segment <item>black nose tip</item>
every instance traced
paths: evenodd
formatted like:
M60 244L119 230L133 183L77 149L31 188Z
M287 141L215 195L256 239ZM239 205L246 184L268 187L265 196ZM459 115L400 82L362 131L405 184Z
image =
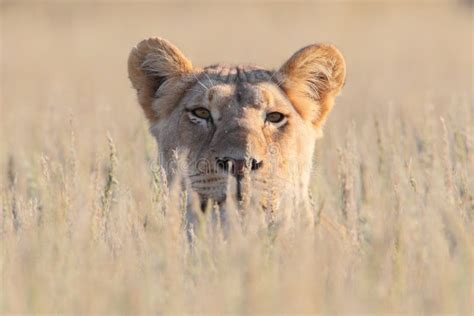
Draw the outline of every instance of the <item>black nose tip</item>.
M264 161L260 161L260 162L253 158L247 159L235 159L228 157L225 157L216 159L218 168L225 171L230 173L235 176L243 175L245 169L249 169L253 171L257 170L262 167Z
M255 159L251 159L250 162L251 170L257 170L261 168L263 164L263 161L260 161L260 162Z

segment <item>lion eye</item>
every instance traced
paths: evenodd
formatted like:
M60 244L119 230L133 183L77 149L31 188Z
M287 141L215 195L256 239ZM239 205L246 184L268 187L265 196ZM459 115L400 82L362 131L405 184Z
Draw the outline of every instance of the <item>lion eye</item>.
M210 118L211 116L210 111L204 108L198 108L194 110L191 113L195 116L202 119L206 119L206 120Z
M273 123L278 123L282 122L285 118L285 117L282 113L278 112L270 112L272 113L268 113L266 117L266 121Z

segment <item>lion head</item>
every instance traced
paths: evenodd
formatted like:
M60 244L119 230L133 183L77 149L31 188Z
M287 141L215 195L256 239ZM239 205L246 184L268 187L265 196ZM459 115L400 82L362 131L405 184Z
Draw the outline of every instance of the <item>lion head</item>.
M303 197L307 193L315 140L322 135L322 128L344 83L345 77L345 62L340 52L332 45L316 44L305 47L296 52L279 70L273 71L254 66L242 65L214 65L202 68L196 67L173 45L164 39L151 38L141 42L131 51L128 62L129 77L133 86L137 90L138 100L151 124L151 131L158 143L161 164L170 180L173 176L177 152L186 152L186 174L192 188L203 200L210 199L222 201L231 194L241 201L250 191L269 192L277 196L289 192L291 188ZM237 181L233 192L228 192L227 180L230 176Z

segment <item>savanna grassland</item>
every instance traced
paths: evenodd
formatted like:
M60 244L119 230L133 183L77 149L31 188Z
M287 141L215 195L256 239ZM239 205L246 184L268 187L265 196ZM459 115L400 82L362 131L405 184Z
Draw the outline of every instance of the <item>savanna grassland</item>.
M1 36L0 101L0 314L150 314L169 315L185 313L219 314L443 314L472 315L474 307L474 187L473 24L472 9L460 2L314 2L164 3L126 2L56 2L2 1L0 9ZM298 209L288 208L278 224L268 228L257 210L233 214L226 233L216 223L211 210L202 216L202 225L193 232L195 241L190 244L184 228L183 197L177 192L168 190L156 165L157 149L127 77L126 60L131 47L149 35L171 39L197 66L218 62L246 62L277 68L296 50L312 42L331 42L341 49L347 60L348 81L327 123L324 138L318 142L313 176L311 212L315 220L310 222Z

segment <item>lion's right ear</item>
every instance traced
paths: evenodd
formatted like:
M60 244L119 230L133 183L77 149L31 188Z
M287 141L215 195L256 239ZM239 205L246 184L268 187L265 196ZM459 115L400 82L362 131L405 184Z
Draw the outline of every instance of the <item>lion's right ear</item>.
M193 67L190 61L173 45L164 39L158 38L152 38L142 41L135 47L131 50L128 61L128 69L129 77L133 86L137 91L138 99L147 117L151 121L156 121L158 116L152 105L154 99L158 89L166 83L171 83L176 80L187 74L192 73Z

